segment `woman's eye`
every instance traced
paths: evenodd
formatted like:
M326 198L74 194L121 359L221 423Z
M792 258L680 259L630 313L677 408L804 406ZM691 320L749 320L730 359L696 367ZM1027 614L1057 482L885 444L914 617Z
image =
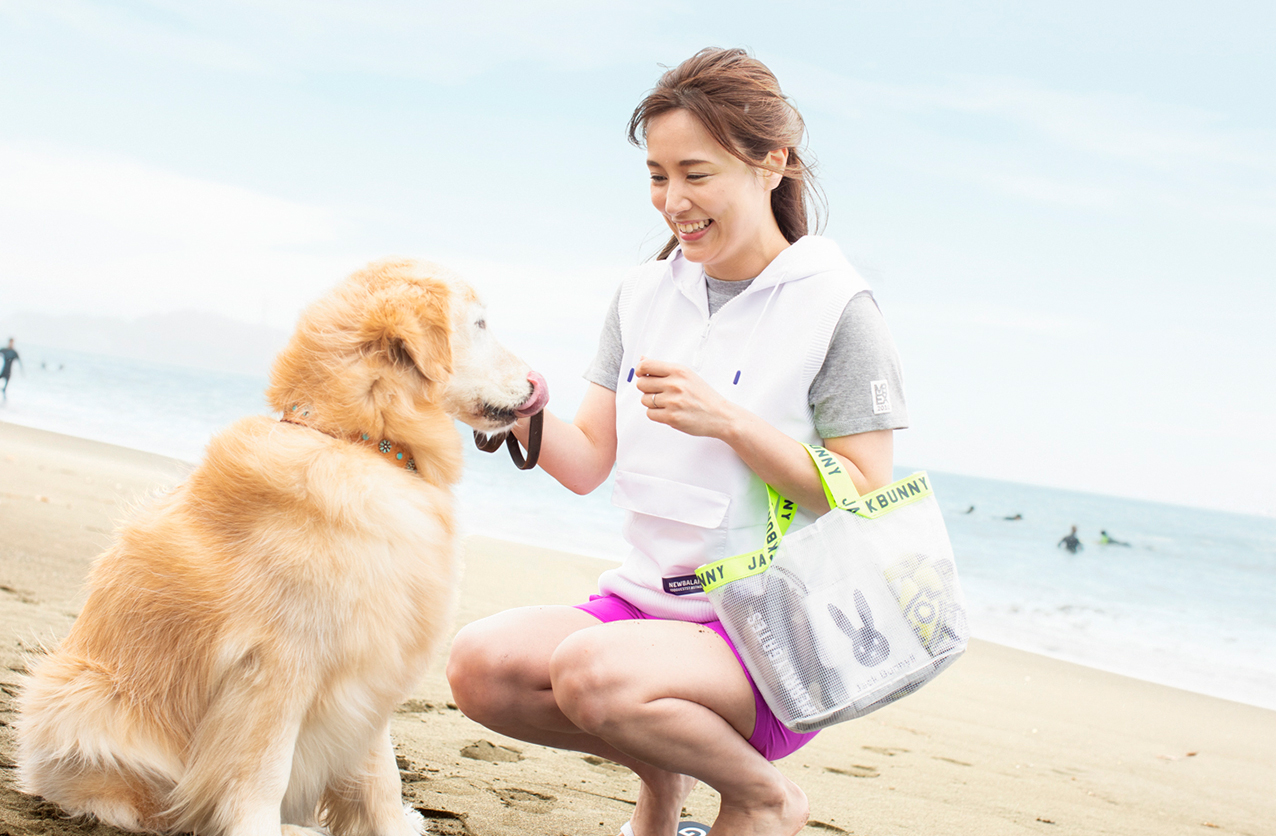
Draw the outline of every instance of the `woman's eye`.
M653 183L664 183L667 179L664 175L653 174L649 176Z
M686 179L691 181L700 180L708 177L708 174L695 173L693 174L688 174Z
M477 328L482 329L486 329L486 324L485 320L479 320L475 323Z

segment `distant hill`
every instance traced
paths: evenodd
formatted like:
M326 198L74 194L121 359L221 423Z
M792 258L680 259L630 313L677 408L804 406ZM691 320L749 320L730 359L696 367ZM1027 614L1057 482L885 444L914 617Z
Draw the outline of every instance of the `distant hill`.
M253 325L216 314L197 311L179 311L131 319L75 315L59 316L34 313L17 313L0 318L0 345L6 344L9 337L15 338L18 351L27 343L104 355L132 358L214 370L237 372L265 376L274 356L284 345L289 335L285 331L262 325Z

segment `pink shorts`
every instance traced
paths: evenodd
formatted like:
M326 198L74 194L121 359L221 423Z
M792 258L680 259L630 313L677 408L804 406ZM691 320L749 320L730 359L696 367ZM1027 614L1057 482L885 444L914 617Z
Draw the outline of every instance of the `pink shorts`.
M743 661L720 621L714 620L703 624L721 637L735 655L748 680L754 696L756 716L755 728L748 742L769 761L777 761L796 751L812 739L819 732L801 733L790 730L777 719L765 701ZM575 606L606 623L625 620L659 619L657 617L643 612L626 600L614 595L593 595L588 603Z

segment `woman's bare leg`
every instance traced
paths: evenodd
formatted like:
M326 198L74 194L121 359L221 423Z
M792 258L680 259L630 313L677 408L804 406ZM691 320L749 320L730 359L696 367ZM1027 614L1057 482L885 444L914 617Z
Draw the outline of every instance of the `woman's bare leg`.
M756 716L752 689L733 652L714 631L693 623L650 620L615 622L567 636L551 660L551 678L558 705L575 725L635 759L672 773L691 775L713 787L721 795L721 810L712 830L714 836L742 835L792 836L806 823L808 808L806 796L748 743ZM661 836L640 832L636 836Z
M700 625L668 621L623 621L604 625L584 611L563 607L517 609L467 626L456 638L448 671L458 705L468 716L502 734L540 744L598 754L633 769L643 782L633 822L637 836L666 836L672 832L694 776L719 791L723 804L713 834L770 834L790 836L803 826L807 812L806 797L746 742L754 723L753 693L731 650L716 634Z
M672 834L684 802L697 780L647 764L580 730L562 714L551 688L548 662L562 640L578 630L600 627L600 620L573 607L550 606L521 608L504 612L465 626L457 635L448 662L447 672L458 707L470 718L503 735L542 745L594 754L630 768L639 776L641 784L633 820L637 836Z

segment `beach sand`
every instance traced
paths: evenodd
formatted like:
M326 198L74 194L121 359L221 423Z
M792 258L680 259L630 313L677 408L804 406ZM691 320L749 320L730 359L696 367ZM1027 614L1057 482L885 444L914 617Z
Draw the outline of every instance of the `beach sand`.
M834 727L777 766L805 789L811 801L811 834L1143 834L1276 834L1276 712L1172 689L975 640L964 658L923 691L865 718ZM0 423L0 779L0 835L116 833L108 827L66 819L51 805L18 793L13 785L13 704L25 650L64 635L75 617L88 564L108 544L113 524L147 494L180 481L189 466L150 454ZM632 811L638 784L629 772L606 761L505 739L467 720L452 706L441 657L392 724L408 801L425 813L434 832L483 836L613 836ZM605 564L597 560L472 535L465 543L466 566L457 625L511 606L584 601ZM712 823L718 802L712 791L699 786L685 805L688 818Z

